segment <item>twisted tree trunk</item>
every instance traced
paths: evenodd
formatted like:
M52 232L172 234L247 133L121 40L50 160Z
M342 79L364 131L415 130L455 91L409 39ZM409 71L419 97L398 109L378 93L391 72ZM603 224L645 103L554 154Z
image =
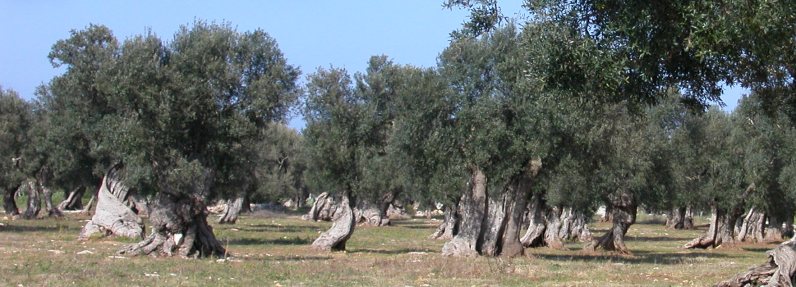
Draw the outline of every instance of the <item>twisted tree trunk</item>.
M567 239L571 237L573 228L577 230L576 237L581 238L586 236L591 237L590 233L585 226L585 221L576 221L572 215L565 214L562 207L548 207L540 194L538 194L533 197L530 211L531 213L529 226L520 242L526 247L540 247L545 246L556 249L565 249L562 239Z
M85 191L84 186L80 185L68 193L64 200L60 203L57 208L62 211L69 210L83 210L82 198Z
M722 287L762 286L760 285L773 286L793 286L793 283L796 279L796 241L792 240L780 245L774 249L767 252L768 260L759 266L750 268L747 272L739 274L729 280L718 283L717 286Z
M666 227L672 229L684 229L685 225L686 212L687 208L685 207L676 207L669 211L667 215Z
M337 206L334 201L327 192L323 192L316 199L312 207L308 213L301 218L305 220L320 221L331 221L335 215L337 211Z
M354 231L356 220L350 201L348 194L345 194L342 198L333 224L330 229L323 233L312 243L312 247L317 250L326 251L341 251L345 250L347 240L350 238Z
M122 181L123 165L117 164L110 168L104 177L98 192L98 201L95 213L92 218L83 228L79 236L79 240L85 240L96 234L100 234L104 236L111 235L121 236L131 238L143 238L144 230L144 226L140 217L130 208L125 203L130 195L129 189Z
M735 240L742 242L763 242L764 240L765 225L766 215L758 211L753 206L746 215L739 223L740 223L739 229L735 231L736 236Z
M524 246L520 239L521 227L525 210L530 192L533 178L537 175L541 166L541 161L538 166L532 164L531 169L529 174L520 178L513 189L509 191L508 200L504 205L506 218L505 223L505 227L502 236L500 255L506 257L512 257L524 255Z
M479 256L478 241L481 236L482 228L487 210L487 179L485 174L477 167L472 167L471 172L470 187L465 192L460 203L461 220L458 233L449 241L444 244L442 250L442 254L448 256Z
M158 255L169 256L178 255L184 257L205 257L212 256L223 257L227 256L226 250L216 238L211 227L207 222L208 211L203 201L200 197L201 192L181 192L169 193L161 191L157 196L150 215L150 220L152 227L152 233L142 241L136 244L125 247L117 252L126 255ZM202 188L207 188L207 182Z
M587 224L588 222L587 218L583 212L577 212L572 208L565 208L562 215L562 227L558 237L564 240L577 240L580 242L590 242L593 238Z
M11 216L15 216L20 214L15 200L15 196L21 184L15 184L17 185L7 186L3 195L4 205L4 210L6 215Z
M745 201L749 194L754 191L755 185L751 184L741 195L736 201L734 205L728 212L718 207L718 203L714 202L711 207L712 213L711 223L708 232L704 235L685 244L684 248L700 248L704 249L710 247L715 248L723 244L731 244L735 243L735 225L738 220L743 214L743 208Z
M482 231L477 245L481 255L492 256L496 256L501 253L502 245L502 239L506 224L505 206L508 204L513 204L506 201L513 201L504 194L500 200L488 199L487 212L482 225Z
M28 194L28 198L27 207L25 211L22 216L22 218L27 219L35 219L38 215L41 209L40 204L41 206L40 190L37 185L34 179L28 179L26 183L26 189Z
M624 238L630 226L635 222L637 210L637 203L634 194L627 192L623 192L611 199L612 211L611 217L612 219L612 226L607 233L600 238L591 242L584 247L584 250L592 252L600 248L609 251L615 251L624 254L631 254L624 242Z
M223 213L219 216L218 223L221 224L235 224L242 209L244 201L245 195L241 194L231 201L228 201Z
M446 240L450 240L457 234L458 230L459 215L458 210L458 202L454 205L445 205L444 217L443 221L429 238L431 239Z
M544 241L546 228L547 228L545 215L546 211L546 205L545 205L541 194L535 194L532 198L531 204L529 208L529 226L525 234L520 240L524 247L539 247L545 245Z

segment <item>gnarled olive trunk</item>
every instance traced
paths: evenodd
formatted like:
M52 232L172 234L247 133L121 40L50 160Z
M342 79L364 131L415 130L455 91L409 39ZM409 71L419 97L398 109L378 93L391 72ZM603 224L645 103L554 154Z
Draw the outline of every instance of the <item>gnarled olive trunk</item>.
M736 225L736 231L735 229L736 239L734 240L741 242L763 242L765 229L766 216L764 213L760 212L753 207L749 211Z
M84 186L80 185L68 193L64 200L60 203L57 208L62 211L69 210L83 210L82 198L85 191Z
M444 217L443 221L429 238L432 239L445 240L449 240L453 238L458 232L459 215L458 210L458 202L454 205L445 205Z
M791 240L780 245L774 249L766 252L768 258L766 262L756 267L752 267L746 272L739 274L728 280L718 283L717 286L726 287L759 286L763 285L768 286L793 286L794 278L796 278L796 241Z
M544 235L547 228L546 223L546 204L545 204L541 194L535 194L532 198L529 210L529 225L524 236L520 239L524 247L540 247L545 245L544 240L545 236Z
M338 206L337 205L327 192L323 192L316 199L312 207L308 213L301 218L305 220L320 221L331 221L335 215L337 211Z
M736 201L734 205L727 211L718 207L718 202L712 203L712 214L710 226L706 234L685 244L683 248L700 248L704 249L710 247L714 248L724 244L734 244L736 239L734 235L736 222L743 214L743 209L745 201L749 194L754 191L755 185L751 184L741 195Z
M37 183L34 179L28 179L24 187L26 188L28 197L27 206L25 211L22 216L25 219L35 219L38 215L41 209L40 204L41 206L40 190Z
M583 212L578 212L571 208L564 208L561 219L562 226L558 236L563 240L576 240L580 242L590 242L593 238L588 226L588 220L586 216Z
M469 185L464 194L460 203L460 207L461 219L459 227L459 232L449 241L444 244L442 250L442 255L453 256L479 256L478 241L481 237L484 220L487 210L487 177L479 168L475 167L471 171L471 177Z
M221 224L235 224L242 209L245 200L245 194L240 194L236 198L232 200L227 202L226 206L223 213L219 216L218 223Z
M611 214L612 226L605 235L593 241L585 246L583 250L592 251L599 249L610 251L615 251L624 254L631 254L630 250L626 247L624 238L630 226L635 222L637 210L637 203L634 194L627 192L622 193L614 196L611 200Z
M15 196L21 184L16 185L8 186L5 190L3 195L4 205L4 210L6 215L13 216L20 214L15 200Z
M321 234L312 244L312 247L317 250L326 251L341 251L345 250L347 240L350 238L354 231L356 220L348 194L342 196L341 202L338 207L333 224L330 229Z
M530 221L529 226L521 240L524 247L540 247L545 246L556 249L565 249L564 245L562 240L568 240L572 238L576 238L582 240L591 240L591 234L586 226L585 216L578 218L571 210L564 212L565 208L561 207L548 207L540 194L538 194L533 197L530 209Z
M390 207L396 199L402 190L400 189L395 189L382 195L378 209L380 221L379 222L379 226L385 226L390 225L390 219L388 215L388 211Z
M669 211L667 215L666 226L667 228L676 229L689 229L693 227L693 223L692 219L688 215L688 207L676 207Z
M524 247L520 239L521 226L523 222L523 218L530 193L533 177L535 177L541 167L539 161L539 166L532 165L530 174L521 177L516 183L513 188L508 190L507 200L504 205L506 218L505 225L502 236L502 240L500 248L500 255L506 257L512 257L524 255Z
M102 236L113 235L139 239L144 237L144 226L140 217L129 207L125 203L130 195L130 190L122 181L123 165L117 164L110 168L104 177L98 192L98 200L96 210L92 218L83 228L79 236L79 240L85 240L96 234L101 234Z
M487 212L482 225L482 232L477 245L477 249L481 255L492 256L496 256L500 254L502 249L502 239L506 221L505 207L510 199L506 198L508 193L504 193L501 199L497 201L492 199L488 199Z
M117 253L128 255L161 255L168 256L177 255L185 257L203 257L212 256L223 257L227 255L226 250L216 238L211 227L207 222L208 211L203 201L198 194L204 194L200 192L174 193L160 192L156 197L149 217L152 227L152 233L142 241L136 244L124 247Z

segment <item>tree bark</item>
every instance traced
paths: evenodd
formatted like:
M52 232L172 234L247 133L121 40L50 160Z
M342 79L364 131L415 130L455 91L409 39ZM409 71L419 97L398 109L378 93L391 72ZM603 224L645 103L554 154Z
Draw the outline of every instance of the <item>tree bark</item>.
M523 222L523 217L530 193L532 182L532 178L536 176L541 166L537 167L532 167L530 174L520 178L516 184L516 187L509 192L508 196L509 200L505 205L505 213L506 217L505 226L503 233L501 245L500 255L506 257L512 257L524 255L524 246L520 239L521 226Z
M545 246L556 249L565 249L562 239L568 239L570 231L564 229L572 227L564 227L564 220L569 221L568 226L574 222L574 219L570 220L566 218L569 215L563 214L563 207L548 207L540 194L538 194L533 197L530 209L531 214L529 226L520 242L526 247L540 247ZM578 232L586 234L590 237L588 230L584 231L585 221L582 226L578 226ZM578 222L573 224L580 225L582 223Z
M80 185L68 193L65 199L59 204L57 208L62 211L67 210L83 210L82 197L85 192L84 186Z
M632 254L626 246L624 242L624 237L631 225L635 222L637 210L637 205L634 193L624 192L611 199L612 210L611 214L612 222L612 227L607 233L600 238L591 242L583 248L587 251L594 251L601 248L608 251L615 251L624 254Z
M123 165L117 164L110 168L104 177L98 192L98 201L95 213L92 218L83 228L79 236L79 240L86 240L95 234L100 234L104 236L113 235L139 239L143 238L144 230L144 226L140 217L130 208L125 203L130 195L129 189L122 181Z
M28 179L26 183L26 189L28 193L28 198L27 207L22 217L22 218L27 219L36 219L41 209L40 204L41 206L40 190L37 185L34 179Z
M487 209L487 179L485 174L477 167L471 168L471 175L470 186L466 191L460 203L461 211L461 220L458 232L454 238L444 244L442 250L442 254L448 256L479 256L478 241L481 236L482 226Z
M544 246L544 236L546 228L545 216L546 208L541 194L535 194L532 198L531 204L529 208L529 226L525 234L520 240L524 247L537 247Z
M13 185L6 188L3 195L4 205L4 210L6 215L11 216L15 216L20 214L15 200L15 196L21 184L16 184L18 185Z
M686 213L687 207L676 207L669 211L667 215L666 227L672 229L685 229L685 223Z
M691 206L687 206L685 216L683 220L683 229L689 230L694 229L693 216L693 210Z
M356 221L348 194L342 196L342 198L333 224L330 229L320 235L312 244L312 248L323 251L341 251L345 250L347 240L350 238L354 231Z
M459 219L458 208L458 203L455 205L446 205L445 209L443 222L439 225L435 232L428 238L432 239L445 240L449 240L453 238L457 233Z
M142 241L136 244L127 246L117 252L121 254L135 256L140 255L154 255L171 256L176 255L195 258L212 256L223 257L227 256L226 250L216 238L211 227L207 222L208 211L203 201L199 196L200 192L172 193L161 191L157 196L150 215L150 220L152 227L152 233ZM100 209L98 204L98 213Z
M505 193L500 200L488 199L487 210L486 215L482 224L482 231L478 243L476 244L481 255L492 256L496 256L501 253L502 245L502 239L506 221L505 208L509 200Z
M763 285L768 286L792 286L796 275L796 241L792 240L781 244L773 250L766 252L768 258L766 262L756 267L750 268L747 272L739 274L729 280L718 283L717 286L724 287L759 286Z
M52 201L52 190L46 186L40 183L40 187L44 196L45 208L46 211L49 217L61 217L64 215L63 214L60 209L54 206L53 202Z
M331 221L337 211L337 206L327 192L323 192L316 199L312 207L308 213L301 218L305 220L320 221Z
M233 201L228 201L223 213L219 216L218 223L221 224L235 224L242 209L245 195L239 195Z
M765 223L766 217L762 212L760 212L753 207L749 211L743 218L740 222L740 228L734 232L737 234L735 240L741 242L764 242Z
M564 240L577 240L580 242L590 242L593 238L587 224L588 220L584 213L575 211L573 208L565 208L562 215L562 227L558 237Z
M735 225L737 221L743 214L743 208L745 201L749 194L754 191L755 185L751 184L741 195L736 201L735 205L727 212L717 206L719 204L715 202L712 205L712 217L710 226L708 232L704 235L687 243L684 247L689 249L694 248L700 248L704 249L710 247L715 248L723 244L733 244L735 241Z

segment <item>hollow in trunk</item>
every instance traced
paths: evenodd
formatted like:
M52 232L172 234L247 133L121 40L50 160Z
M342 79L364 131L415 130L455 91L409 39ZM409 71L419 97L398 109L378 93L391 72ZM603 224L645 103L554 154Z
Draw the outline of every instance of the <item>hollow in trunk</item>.
M3 194L4 206L4 210L6 215L11 216L15 216L20 214L15 200L15 196L20 186L20 184L15 185L7 186Z

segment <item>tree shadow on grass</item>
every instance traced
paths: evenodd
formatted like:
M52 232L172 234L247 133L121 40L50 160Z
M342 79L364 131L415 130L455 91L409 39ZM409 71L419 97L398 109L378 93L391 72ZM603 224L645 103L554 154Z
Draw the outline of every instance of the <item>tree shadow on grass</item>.
M311 243L310 239L296 237L292 238L286 238L268 239L250 238L232 239L227 242L231 245L307 245ZM227 241L224 241L226 245Z
M686 242L692 239L691 237L681 237L661 236L626 236L625 239L627 241L650 242L660 242L681 241Z
M56 232L60 230L66 231L70 229L68 226L37 226L19 225L15 225L7 224L4 226L0 227L0 232Z
M295 255L297 256L270 256L265 258L266 261L303 261L307 260L308 261L318 261L329 260L333 258L330 256L319 256L315 255L305 256L301 256Z
M242 231L255 232L279 232L294 233L315 232L320 227L312 226L305 226L283 225L282 226L271 224L256 224L254 225L249 225L237 227L233 227Z
M549 260L562 261L571 261L575 260L580 261L608 263L643 264L659 264L674 265L687 263L686 260L700 258L733 258L735 257L720 253L702 252L674 253L675 252L666 253L662 253L643 251L633 251L633 256L628 256L609 254L575 254L571 255L563 254L531 254L535 257Z
M346 251L349 253L360 253L383 254L392 255L403 254L408 254L413 252L420 253L424 253L429 254L437 252L432 250L427 249L411 248L404 248L400 249L392 249L388 250L378 249L353 249Z

